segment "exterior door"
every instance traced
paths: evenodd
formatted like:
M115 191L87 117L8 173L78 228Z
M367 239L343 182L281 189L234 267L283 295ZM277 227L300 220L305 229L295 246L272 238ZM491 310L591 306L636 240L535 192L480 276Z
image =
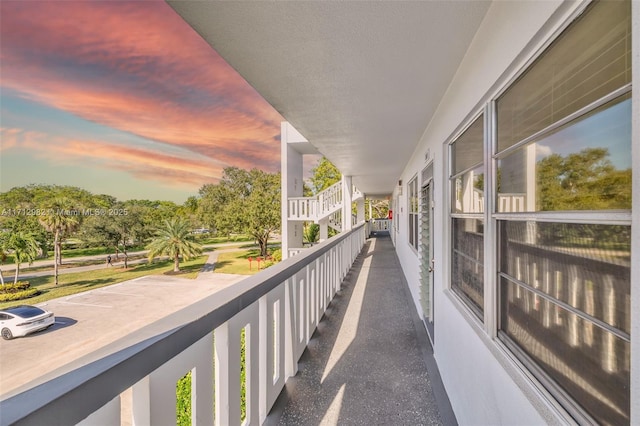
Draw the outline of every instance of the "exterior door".
M419 247L420 259L420 298L426 326L431 341L434 342L434 333L433 270L433 198L433 190L432 167L430 164L423 172L423 176L421 192L420 227L420 243Z

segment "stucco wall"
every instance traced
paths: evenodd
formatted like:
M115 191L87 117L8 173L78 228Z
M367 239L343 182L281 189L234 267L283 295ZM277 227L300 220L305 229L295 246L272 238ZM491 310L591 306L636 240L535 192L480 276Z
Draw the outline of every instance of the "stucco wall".
M536 51L540 50L553 34L581 5L573 2L548 1L544 2L494 2L490 7L445 96L413 155L401 178L405 184L426 166L427 150L434 159L435 211L434 225L435 281L435 356L452 405L460 424L551 424L566 421L563 411L542 391L531 385L526 376L500 347L492 339L447 289L449 253L448 234L447 174L444 144L502 88L522 69ZM407 230L407 190L406 185L397 207L400 232L397 239L396 249L415 302L420 311L418 254L408 245Z

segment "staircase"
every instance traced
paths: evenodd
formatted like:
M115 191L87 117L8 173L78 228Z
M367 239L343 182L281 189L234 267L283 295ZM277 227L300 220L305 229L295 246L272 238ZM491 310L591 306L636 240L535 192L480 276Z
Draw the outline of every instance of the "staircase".
M307 221L317 223L321 220L329 217L329 223L332 228L341 231L341 213L343 201L342 186L342 182L338 182L312 197L293 197L288 199L288 220ZM356 201L364 196L362 193L353 186L352 193L352 201Z

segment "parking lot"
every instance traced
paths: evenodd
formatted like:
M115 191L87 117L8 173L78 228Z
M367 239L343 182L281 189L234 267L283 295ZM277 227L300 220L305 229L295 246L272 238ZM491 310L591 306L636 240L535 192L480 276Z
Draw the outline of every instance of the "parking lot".
M46 302L38 305L55 313L56 321L48 330L8 341L0 340L0 398L3 399L24 389L26 384L76 359L108 344L167 315L191 304L245 278L241 275L218 274L210 273L202 274L195 280L163 276L149 276Z

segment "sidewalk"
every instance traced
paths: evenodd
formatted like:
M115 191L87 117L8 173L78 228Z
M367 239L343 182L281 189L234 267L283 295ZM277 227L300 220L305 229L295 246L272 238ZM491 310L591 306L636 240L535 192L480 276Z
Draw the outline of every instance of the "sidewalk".
M387 233L387 235L369 239L324 316L300 360L298 373L287 381L285 388L268 417L266 425L316 426L325 424L340 425L455 425L456 421L434 360L425 329L416 312L394 248Z

